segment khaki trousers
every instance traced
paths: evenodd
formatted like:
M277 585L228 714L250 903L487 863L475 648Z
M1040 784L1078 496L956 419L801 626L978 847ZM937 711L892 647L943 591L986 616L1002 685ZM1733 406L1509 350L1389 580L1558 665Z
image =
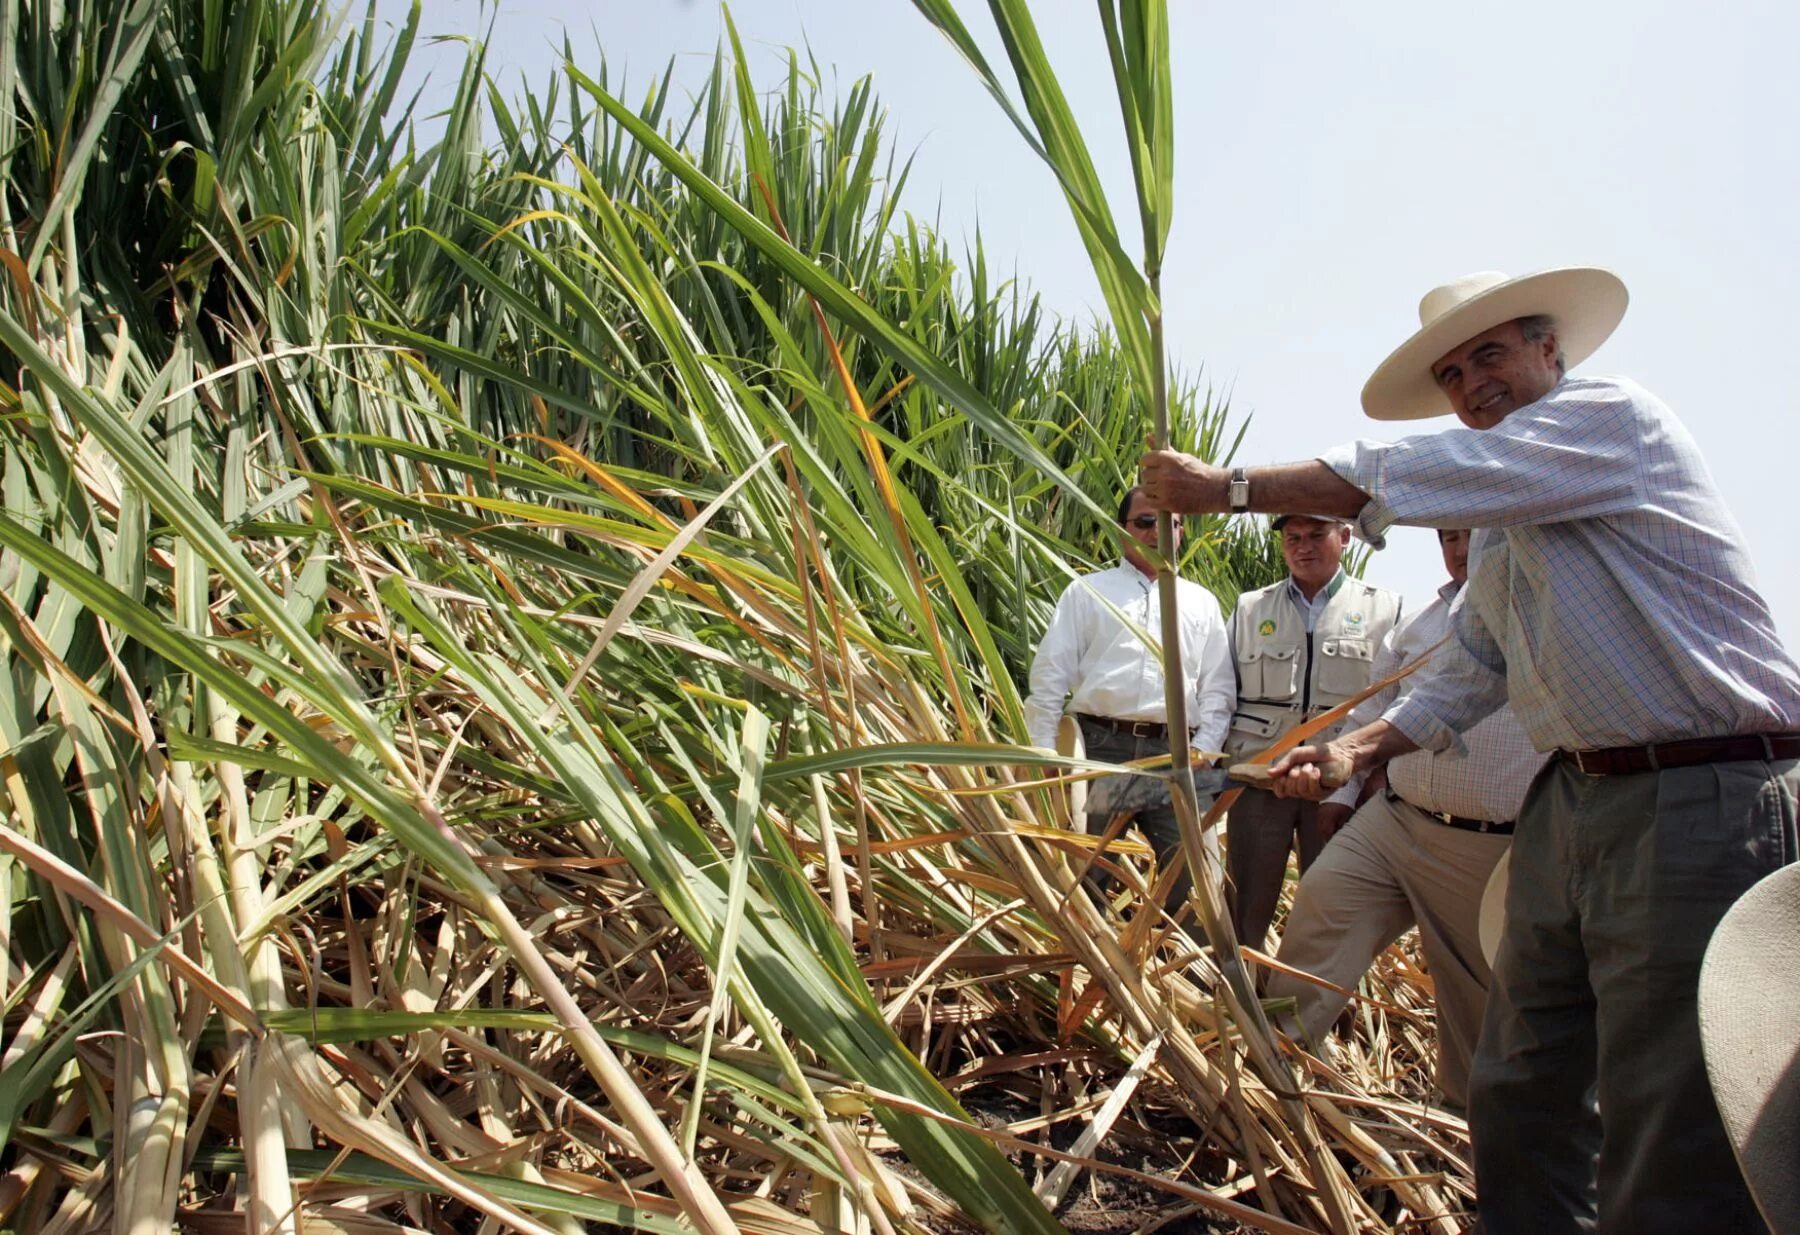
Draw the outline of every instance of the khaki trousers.
M1481 899L1492 870L1511 844L1511 837L1452 828L1415 807L1377 793L1330 840L1300 882L1284 932L1278 960L1340 986L1353 989L1374 959L1408 929L1417 924L1436 994L1439 1049L1435 1080L1448 1105L1466 1107L1469 1068L1482 1024L1490 972L1479 945L1478 922ZM1327 1033L1346 1003L1345 996L1274 971L1266 985L1269 997L1294 997L1302 1027L1314 1039Z
M1558 760L1548 765L1525 800L1513 850L1504 933L1471 1077L1469 1110L1483 1235L1548 1235L1597 1231L1607 1235L1732 1235L1766 1230L1741 1177L1706 1078L1698 1029L1696 980L1706 945L1725 910L1758 879L1793 859L1800 760L1714 764L1621 776L1589 776Z
M1290 852L1298 845L1300 871L1306 872L1326 841L1318 827L1318 803L1297 799L1280 799L1264 789L1245 789L1230 809L1226 826L1226 858L1231 887L1227 890L1233 922L1240 943L1261 950L1279 901Z

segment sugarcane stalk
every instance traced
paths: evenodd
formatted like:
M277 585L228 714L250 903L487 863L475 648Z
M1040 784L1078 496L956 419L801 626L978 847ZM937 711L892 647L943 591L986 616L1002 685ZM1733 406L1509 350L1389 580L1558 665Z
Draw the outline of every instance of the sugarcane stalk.
M1299 1094L1297 1074L1281 1055L1244 961L1223 897L1223 871L1206 845L1193 771L1182 658L1174 515L1165 510L1158 512L1157 569L1167 730L1171 755L1170 790L1178 826L1183 859L1189 868L1191 907L1212 948L1223 981L1226 1004L1243 1037L1250 1064L1279 1099L1288 1126L1301 1138L1310 1176L1334 1233L1350 1235L1354 1222L1337 1189L1328 1183L1328 1172L1335 1166L1313 1128L1312 1116ZM1146 270L1154 308L1149 315L1152 361L1153 448L1166 448L1171 441L1164 331L1160 295L1160 270Z

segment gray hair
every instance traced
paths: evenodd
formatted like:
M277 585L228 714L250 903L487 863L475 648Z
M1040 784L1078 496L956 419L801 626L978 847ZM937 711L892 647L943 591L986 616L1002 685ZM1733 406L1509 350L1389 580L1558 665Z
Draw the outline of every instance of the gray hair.
M1552 316L1545 314L1539 314L1521 317L1515 320L1525 341L1529 343L1539 343L1546 339L1557 335L1556 325ZM1559 374L1566 373L1566 362L1559 337L1557 343L1556 364Z

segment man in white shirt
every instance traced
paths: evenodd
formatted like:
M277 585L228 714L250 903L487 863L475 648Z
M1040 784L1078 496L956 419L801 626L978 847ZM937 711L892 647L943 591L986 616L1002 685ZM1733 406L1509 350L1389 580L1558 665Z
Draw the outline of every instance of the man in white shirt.
M1030 739L1036 745L1053 748L1064 705L1079 718L1088 758L1117 764L1168 752L1161 618L1154 567L1140 552L1128 548L1119 564L1074 580L1062 593L1033 661L1025 709ZM1221 750L1236 691L1219 604L1209 591L1190 581L1178 578L1181 660L1192 749L1206 753ZM1089 818L1103 828L1118 811L1130 811L1163 865L1182 862L1177 824L1166 781L1123 774L1096 782L1087 799ZM1118 520L1132 540L1154 548L1157 516L1134 487L1122 498ZM1177 908L1184 903L1190 881L1183 870L1166 904ZM1198 770L1195 777L1204 797L1208 775Z
M1510 708L1502 707L1464 734L1462 751L1414 752L1356 778L1319 805L1321 827L1332 839L1300 882L1278 954L1280 962L1339 986L1352 989L1376 956L1410 927L1418 925L1435 992L1439 1051L1435 1080L1447 1106L1466 1108L1470 1062L1478 1039L1491 973L1479 944L1478 913L1490 874L1508 848L1524 795L1544 762ZM1449 579L1432 603L1394 628L1377 654L1370 675L1377 681L1439 650L1449 629L1451 604L1468 578L1469 531L1444 528L1437 533ZM1345 995L1276 971L1267 983L1270 997L1294 997L1301 1026L1314 1039L1324 1036L1346 1003ZM1365 699L1345 721L1351 730L1378 718L1433 672L1429 663L1412 676Z

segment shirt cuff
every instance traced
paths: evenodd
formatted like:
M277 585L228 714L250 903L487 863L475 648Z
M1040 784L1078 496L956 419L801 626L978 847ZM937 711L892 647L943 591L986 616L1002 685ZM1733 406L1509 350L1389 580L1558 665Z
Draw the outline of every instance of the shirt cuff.
M1370 496L1353 521L1357 534L1374 548L1385 548L1385 531L1398 521L1398 515L1381 497L1383 470L1379 451L1380 443L1356 441L1331 448L1319 456L1319 460L1337 475Z
M1463 752L1462 740L1453 728L1416 697L1416 691L1387 711L1382 718L1411 740L1422 750L1437 752L1448 751Z

